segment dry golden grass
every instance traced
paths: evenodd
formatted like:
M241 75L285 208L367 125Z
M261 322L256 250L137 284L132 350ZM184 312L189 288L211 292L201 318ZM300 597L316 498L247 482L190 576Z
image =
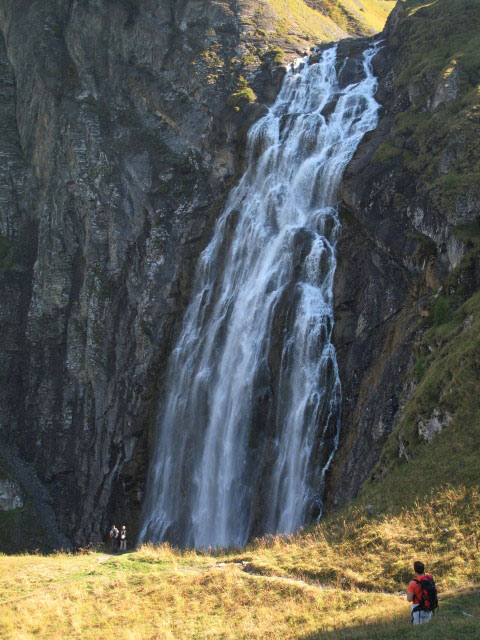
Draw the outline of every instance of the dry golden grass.
M279 538L260 540L248 547L245 552L236 556L239 561L250 561L259 573L305 577L329 585L367 590L395 592L402 589L410 578L413 559L422 559L435 575L441 589L450 589L459 585L480 584L480 492L478 488L452 487L446 486L428 501L417 502L413 508L371 517L360 507L351 507L338 516L331 518L308 532L285 539Z
M0 636L1 640L66 639L101 640L117 636L127 640L232 639L311 640L353 638L402 640L420 635L408 625L408 606L401 591L411 575L411 563L416 556L424 559L439 581L443 605L436 623L421 631L423 638L475 638L480 610L478 592L469 590L480 583L480 555L478 541L480 512L478 490L446 488L436 499L418 509L370 518L359 508L353 508L307 532L286 538L279 537L257 541L241 552L219 551L214 553L180 552L165 546L144 545L135 552L114 557L106 554L0 556Z
M278 28L287 36L301 39L305 38L319 41L337 39L345 36L349 29L349 17L355 20L363 34L374 33L381 31L391 10L395 4L395 0L329 0L329 2L308 3L303 0L266 0L267 4L275 13L278 19ZM325 10L326 6L336 9L329 12ZM313 9L318 4L320 11Z
M90 556L91 570L82 578L60 585L58 589L42 592L32 591L27 599L12 601L1 607L0 628L1 637L10 640L36 637L56 640L67 638L101 639L119 635L123 638L172 638L300 638L319 629L328 630L351 623L363 623L375 620L381 610L394 613L406 607L398 597L335 590L282 580L251 576L234 565L189 570L164 564L159 560L160 570L149 562L147 572L135 567L138 562L133 554L98 565L98 558ZM62 563L74 562L73 558L57 558ZM32 557L32 563L39 559Z

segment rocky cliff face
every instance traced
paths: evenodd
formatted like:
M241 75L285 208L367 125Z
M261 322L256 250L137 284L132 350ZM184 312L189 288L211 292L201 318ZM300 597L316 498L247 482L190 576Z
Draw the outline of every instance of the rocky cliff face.
M240 94L232 107L227 104L243 72L265 102L274 95L284 72L264 43L264 60L246 60L244 25L248 4L241 10L235 2L6 2L0 2L0 24L4 37L0 48L2 250L2 392L1 438L35 469L48 490L62 530L78 544L101 537L108 516L120 514L131 523L142 496L149 428L161 385L163 364L188 294L196 259L207 238L222 197L241 167L244 132L262 109Z
M6 478L1 477L5 504L40 505L51 545L64 541L55 530L53 507L60 528L75 545L101 539L111 517L124 519L134 534L141 500L157 404L161 399L163 369L188 298L196 259L208 239L222 200L241 171L245 131L275 96L284 73L282 62L308 46L309 19L293 23L275 12L275 3L226 0L35 0L0 0L0 292L2 298L0 348L0 463L5 460ZM378 129L365 138L346 173L342 194L343 233L338 248L335 337L344 391L342 440L328 479L327 509L354 498L381 456L389 434L400 424L418 383L411 376L417 346L434 315L441 286L462 292L462 301L478 289L478 256L467 227L479 214L479 153L476 146L478 65L474 33L479 32L476 5L472 0L440 0L432 5L399 2L385 33L385 47L375 60L380 80L378 98L384 109ZM334 3L329 0L321 37L332 40L347 34L333 20ZM433 436L437 425L449 423L444 410L434 415L425 409L421 427ZM353 59L342 71L345 83L352 82L359 70ZM342 51L354 54L366 43L345 41Z
M52 504L61 530L76 544L101 539L111 517L124 519L134 535L148 459L148 450L167 357L188 297L196 260L209 235L223 198L241 170L245 132L279 90L286 60L308 48L314 39L338 39L347 34L327 12L317 13L299 1L284 10L274 2L246 0L54 0L0 0L0 204L1 378L0 449L9 477L19 476L16 461L28 467L19 484L33 510L25 517L24 528ZM52 544L59 544L49 515L42 519ZM356 13L355 31L371 29L368 20ZM42 498L35 487L38 478L42 486Z
M390 17L383 35L386 44L374 61L380 81L377 97L384 109L377 130L367 135L346 171L343 186L343 227L338 249L338 268L336 276L336 342L344 394L341 443L329 476L327 509L344 504L356 496L378 461L390 433L409 419L416 426L408 439L396 436L391 442L388 455L399 460L411 459L405 443L424 440L425 425L447 424L446 414L459 408L458 399L442 410L443 383L438 379L427 389L417 389L423 374L423 357L435 351L432 344L422 346L422 335L433 325L444 323L480 286L475 229L480 211L479 152L475 130L478 119L478 55L472 47L480 32L480 21L475 3L461 0L452 3L441 0L433 5L400 1ZM431 397L430 402L418 401L418 394ZM457 377L459 362L449 372ZM467 420L475 421L473 413Z

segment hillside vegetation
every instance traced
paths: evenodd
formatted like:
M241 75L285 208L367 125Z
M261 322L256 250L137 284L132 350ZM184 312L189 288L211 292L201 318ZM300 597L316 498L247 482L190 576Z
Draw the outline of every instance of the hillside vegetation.
M310 43L339 39L348 35L369 35L381 31L390 12L395 4L394 0L261 0L252 4L251 24L257 28L257 35L270 41L273 37L281 46L282 40L288 44L301 46Z
M255 541L244 550L212 553L178 552L166 547L143 546L137 552L116 556L101 553L6 556L0 556L0 636L6 640L82 638L88 640L118 637L129 639L286 639L361 638L389 640L414 638L443 639L476 638L480 616L480 496L478 490L447 487L408 509L369 516L365 510L357 506L299 535ZM440 591L441 606L433 623L418 629L409 625L408 608L403 591L410 577L412 559L422 557L436 576Z
M358 2L354 0L305 0L305 3L312 8L327 15L331 19L345 31L352 34L358 35L366 33L375 33L381 31L385 23L387 17L395 4L395 1L385 0L362 0Z
M410 505L422 491L428 492L443 483L479 485L480 432L480 212L474 203L480 203L480 149L478 135L480 112L480 5L476 0L439 0L432 2L406 0L404 14L392 40L398 62L396 81L398 91L408 91L411 101L408 108L396 116L392 137L376 153L401 156L405 167L414 177L417 193L425 196L438 216L439 226L443 225L461 248L463 258L452 272L439 283L418 329L412 364L407 382L408 396L394 431L389 437L380 460L362 494L362 501L373 501L380 508L393 504ZM425 235L422 239L425 261L437 256L436 244ZM438 233L440 229L431 229L429 233Z
M416 389L404 410L396 428L389 438L382 456L362 494L362 500L373 502L380 508L393 504L410 505L423 490L426 494L444 483L471 486L480 486L480 343L480 291L470 295L461 288L468 290L469 276L478 277L479 249L473 249L455 271L433 302L423 335L416 345L416 361L411 374Z
M396 115L392 136L377 152L377 158L398 156L402 158L406 168L416 176L420 191L426 194L440 210L447 211L451 217L461 217L468 201L480 197L480 148L478 138L478 126L480 119L480 47L480 8L478 0L405 0L404 15L389 42L395 56L395 83L398 94L408 93L410 105Z

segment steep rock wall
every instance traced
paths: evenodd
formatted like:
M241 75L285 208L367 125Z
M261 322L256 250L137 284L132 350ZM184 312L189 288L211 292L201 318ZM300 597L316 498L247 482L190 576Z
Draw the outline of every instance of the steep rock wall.
M240 73L245 73L254 85L257 72L259 101L275 94L284 71L268 54L261 69L240 60L243 17L236 2L62 2L8 2L0 2L0 22L9 63L2 45L1 54L2 160L2 321L2 409L0 435L36 472L47 489L62 531L77 544L100 539L112 514L133 525L142 496L142 484L148 459L147 447L167 353L188 294L196 258L207 239L223 195L241 167L244 131L263 109L239 96L234 109L226 103L237 87Z
M194 267L227 191L241 173L246 130L275 96L284 73L284 63L317 41L338 39L347 35L350 13L342 8L342 24L337 23L332 1L319 3L320 14L299 0L287 5L267 0L0 0L0 205L1 376L0 381L0 471L13 477L32 512L17 515L16 532L45 512L46 545L64 544L52 521L52 506L60 529L75 545L101 540L111 517L125 521L134 537L157 405L160 401L164 366L188 298ZM369 32L391 7L386 0L372 18L355 7L355 32ZM0 543L24 545L7 527Z
M343 185L342 234L338 247L338 269L336 275L336 315L335 338L344 393L341 442L329 475L326 508L332 509L348 502L356 496L378 462L390 434L402 419L420 380L413 374L417 360L414 351L426 329L438 320L435 307L446 291L456 295L456 307L480 287L472 249L476 222L480 211L479 152L475 130L478 122L478 55L474 44L480 33L478 7L467 0L440 0L434 4L409 1L399 2L389 18L383 37L386 43L374 62L380 81L377 97L384 109L377 129L365 137L346 172ZM398 458L407 455L404 442L389 446ZM418 414L416 421L428 423L432 416ZM469 281L467 294L461 282Z

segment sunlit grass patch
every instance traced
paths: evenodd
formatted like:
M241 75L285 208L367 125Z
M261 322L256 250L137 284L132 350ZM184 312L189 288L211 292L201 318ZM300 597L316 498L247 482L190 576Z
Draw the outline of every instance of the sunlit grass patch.
M0 556L0 585L3 603L0 607L0 637L6 640L82 638L88 640L101 640L115 636L140 640L153 638L190 639L206 638L239 639L377 638L394 639L416 637L408 624L409 608L403 592L411 575L413 559L421 557L438 580L441 606L436 623L428 631L422 631L426 638L475 638L471 618L478 621L478 596L467 588L480 584L480 501L478 489L446 487L434 497L407 508L368 515L361 505L354 506L297 535L269 537L255 541L245 549L206 551L176 550L167 545L142 545L136 552L121 554Z
M403 589L410 578L413 559L422 557L431 571L435 572L440 588L480 583L480 493L478 487L442 487L437 494L418 501L408 508L380 511L372 517L360 506L352 506L308 532L287 538L279 537L257 541L248 547L244 553L231 556L238 562L250 562L253 570L266 575L295 576L330 586L395 593Z
M128 632L130 637L147 638L155 637L178 638L213 637L224 638L299 638L320 628L331 629L348 622L373 619L378 608L395 610L401 605L397 599L385 595L377 596L331 589L323 589L309 585L259 578L245 573L233 564L205 571L184 572L174 568L170 574L162 577L153 571L149 574L119 573L115 578L93 579L63 585L61 592L34 594L26 600L15 603L2 613L0 628L3 638L16 640L22 637L59 638L70 637L103 638Z
M395 0L267 0L267 4L275 13L278 18L276 25L276 35L287 39L303 39L319 41L337 39L349 33L364 34L375 33L381 31L389 13L395 5Z
M451 592L442 603L442 608L438 610L431 623L420 627L415 627L410 624L408 612L396 613L392 614L387 611L380 611L376 621L368 623L364 621L360 624L353 624L346 626L342 629L336 629L333 633L320 631L308 636L303 640L408 640L416 638L424 638L428 640L449 640L474 639L478 638L478 623L480 619L480 594L478 590L473 591L463 590L457 593Z

